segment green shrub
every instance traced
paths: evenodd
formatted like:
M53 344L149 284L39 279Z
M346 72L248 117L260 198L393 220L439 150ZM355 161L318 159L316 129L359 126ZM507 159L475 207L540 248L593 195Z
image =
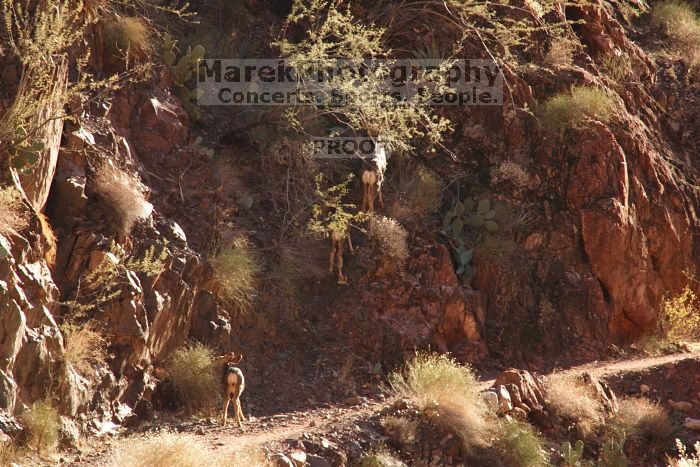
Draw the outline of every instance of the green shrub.
M191 412L202 410L210 406L216 399L219 394L219 382L213 364L214 355L209 348L200 343L194 343L178 349L170 356L166 366L166 371L186 409Z
M700 338L700 301L690 287L686 286L682 292L676 296L664 298L662 305L662 311L659 324L660 329L663 336L672 341L689 340L696 340Z
M397 208L392 206L392 217L399 219L406 217L401 214L401 208L408 209L410 213L419 216L424 216L432 214L438 210L442 197L443 182L431 171L420 165L417 169L410 171L402 171L399 176L397 189L402 201Z
M582 382L578 377L570 375L554 374L546 378L544 384L547 394L548 407L552 412L554 416L561 420L563 425L574 423L578 434L581 438L588 439L595 434L595 430L603 423L604 413L602 405L596 397L590 386Z
M497 438L495 444L505 465L515 467L536 467L549 465L549 456L544 447L544 439L527 423L516 421L503 421L498 424Z
M256 275L261 271L251 247L246 243L241 241L221 248L211 260L219 286L219 291L222 298L232 306L236 307L239 311L244 312L249 310L256 295Z
M380 450L380 451L366 455L360 462L360 467L403 467L406 465L401 461L399 460L390 453L384 450Z
M611 97L602 90L596 87L574 86L568 94L562 93L551 97L542 107L540 112L543 125L554 132L569 128L581 128L586 126L589 119L599 120L606 123L612 119L616 106Z
M694 8L688 3L676 0L670 0L656 4L652 10L651 25L665 34L670 41L669 48L674 55L685 58L691 66L700 63L700 18Z
M44 400L36 402L25 412L21 415L20 420L27 434L27 439L28 445L39 453L44 453L53 451L57 446L59 434L60 421L58 412L48 400Z

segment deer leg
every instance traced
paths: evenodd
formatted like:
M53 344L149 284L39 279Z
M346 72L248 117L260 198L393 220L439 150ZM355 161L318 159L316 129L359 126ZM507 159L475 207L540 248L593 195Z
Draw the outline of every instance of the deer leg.
M349 250L351 255L353 256L355 255L355 251L352 244L350 233L348 230L346 233L346 235L348 243Z
M236 396L233 401L233 412L234 412L233 416L234 420L239 427L241 426L238 409L238 397Z
M362 183L362 189L363 195L361 207L361 211L366 211L366 209L369 209L369 185L363 182Z
M341 239L338 243L337 253L336 253L338 272L338 285L347 284L347 279L342 270L343 264L344 239Z
M237 397L237 405L238 409L237 410L239 422L239 425L242 425L242 422L246 421L245 417L242 411L242 407L240 401L240 395L238 399Z
M379 207L383 207L383 202L381 190L381 187L378 183L376 186L376 192L377 194Z
M335 256L336 256L336 241L332 238L331 237L330 244L329 266L329 271L328 269L329 274L332 274L333 272Z
M227 420L228 411L228 407L230 402L230 400L227 393L226 398L226 399L224 403L223 412L223 426L226 426Z
M376 195L376 189L374 184L370 184L369 187L368 204L368 208L367 212L372 213L374 212L374 203Z

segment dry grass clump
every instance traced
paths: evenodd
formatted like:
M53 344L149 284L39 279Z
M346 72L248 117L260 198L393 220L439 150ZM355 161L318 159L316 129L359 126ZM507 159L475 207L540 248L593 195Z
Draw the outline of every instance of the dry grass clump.
M495 446L499 452L499 456L506 466L519 467L537 467L549 465L549 455L545 448L545 442L541 435L536 432L532 426L527 423L513 420L504 420L498 424L497 435Z
M573 55L576 49L576 42L570 38L562 36L556 36L553 40L547 53L544 60L546 65L553 66L562 66L571 65L573 62Z
M29 219L29 214L26 210L22 202L22 196L18 189L13 186L8 186L0 189L0 234L6 235L13 232L19 232L27 228Z
M20 416L20 420L28 436L27 441L28 446L40 453L45 453L53 451L56 447L58 443L60 424L60 420L58 412L49 401L45 400L36 402L25 412Z
M628 440L636 443L640 446L654 453L661 453L673 447L677 436L681 430L680 426L671 419L667 410L660 406L642 398L632 398L619 401L619 411L612 417L610 428L617 433L624 433Z
M383 257L389 262L399 267L403 266L409 255L407 243L407 231L396 220L382 216L373 216L369 219L367 232L368 238L377 245Z
M670 51L675 55L684 58L691 67L700 63L700 18L691 4L676 0L669 0L655 5L652 11L651 20L651 25L665 33L670 42Z
M448 356L436 354L419 352L405 366L402 370L390 374L388 380L391 392L396 396L410 399L438 424L460 437L467 451L485 446L490 430L489 423L486 418L486 409L480 396L478 384L474 375L469 367L458 364Z
M218 252L211 260L219 286L220 296L240 311L249 311L256 294L256 276L261 269L251 248L246 242L240 241L222 248Z
M147 214L146 210L147 202L144 195L140 189L138 180L125 172L105 162L98 170L94 178L95 191L106 203L119 228L128 233L136 222Z
M152 43L152 33L150 25L142 18L136 17L121 17L106 24L104 37L105 45L110 52L116 55L119 54L127 57L131 56L142 60L148 56L153 50Z
M381 423L386 433L392 440L401 445L410 445L415 443L417 434L418 422L404 417L392 416L386 416Z
M589 119L598 120L607 123L612 119L616 106L612 98L601 89L596 87L574 86L569 93L561 93L552 97L541 107L540 114L543 124L551 130L557 131L569 128L581 128L586 126Z
M494 184L509 184L518 189L525 189L532 185L532 177L521 165L513 161L505 161L490 169L491 182Z
M669 340L673 341L692 340L696 340L700 339L700 301L694 292L687 285L681 293L673 297L667 297L663 300L662 309L659 325L662 335Z
M604 417L603 408L591 388L575 376L555 374L547 377L544 384L546 389L548 406L557 418L569 421L574 423L579 436L584 439L589 439L596 429L602 425Z
M215 402L218 392L219 382L216 376L213 363L214 355L209 348L200 343L194 343L177 349L170 357L166 366L166 371L186 409L191 412L205 409Z
M417 216L424 216L429 215L438 210L442 197L442 192L444 184L432 171L420 165L416 170L401 173L399 177L397 188L403 201L402 206Z
M670 467L700 467L700 442L696 442L694 446L694 453L688 453L687 448L679 439L676 439L676 446L679 453L678 458L667 458L667 465Z
M83 376L87 376L94 372L93 365L97 365L104 364L107 358L106 345L106 340L92 325L86 325L79 327L72 325L64 325L62 328L65 334L65 358L67 363Z
M205 464L211 467L222 467L226 465L235 465L226 463L223 455L216 455L208 450L202 441L192 436L172 433L167 433L148 438L131 439L121 444L108 464L113 467L199 467Z

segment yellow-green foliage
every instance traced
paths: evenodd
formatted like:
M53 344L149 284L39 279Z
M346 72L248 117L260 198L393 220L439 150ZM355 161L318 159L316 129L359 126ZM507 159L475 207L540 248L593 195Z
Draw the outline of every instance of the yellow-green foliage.
M256 256L247 242L239 241L220 249L216 255L210 260L219 285L219 291L222 298L242 312L249 310L256 295L256 276L260 271Z
M548 99L542 107L540 113L543 124L548 128L555 131L571 128L578 128L585 127L589 119L599 120L605 123L610 121L614 114L616 106L612 98L601 89L596 87L574 86L569 93L561 93Z
M402 370L390 374L388 380L391 392L396 396L410 399L429 416L434 416L435 422L459 436L468 452L475 448L485 446L490 432L486 411L480 396L478 384L471 369L467 366L460 365L448 356L419 352L405 366Z
M403 467L406 465L384 449L369 454L362 458L359 465L361 467Z
M669 49L678 56L686 59L692 65L700 64L700 17L691 4L677 0L671 0L658 3L653 7L651 18L651 24L665 33L669 40Z
M513 420L511 421L505 420L498 423L497 434L495 445L499 452L499 456L506 466L515 467L539 467L549 465L549 455L545 448L545 443L542 437L527 423Z
M700 339L700 302L694 292L687 285L684 290L677 296L665 298L662 305L662 312L660 320L660 327L663 335L670 340L695 340Z
M349 174L346 180L325 190L322 188L323 174L318 174L315 179L316 185L316 189L315 193L317 201L312 208L312 217L307 226L309 231L326 236L332 232L338 232L342 233L346 232L351 223L364 220L366 216L362 213L352 213L356 208L355 204L344 203L349 191L348 185L353 180L353 174Z
M36 402L25 412L21 415L20 420L28 436L28 446L40 453L44 453L49 452L55 449L57 445L60 425L59 415L57 411L49 401L45 400Z
M146 58L152 50L152 34L150 26L145 19L138 17L120 17L115 20L109 21L105 28L105 44L108 50L115 54L123 55L126 59L130 56L140 59Z
M664 452L674 446L675 438L679 435L680 428L677 423L670 418L668 411L664 408L643 398L632 398L619 400L619 411L611 417L609 429L617 436L626 436L628 440L637 443L643 448L655 453Z
M99 2L86 4L81 0L49 0L37 3L36 7L28 8L26 2L18 0L0 0L0 25L7 50L19 60L23 67L23 75L13 102L0 118L0 154L6 156L14 149L28 143L34 143L45 121L63 116L65 104L72 100L79 101L82 92L89 88L99 87L108 83L89 83L90 75L84 72L86 60L74 60L73 66L81 70L79 81L66 84L64 79L67 66L64 60L70 48L83 37L87 29L97 18L96 11Z
M345 73L333 78L326 90L314 88L315 96L323 92L327 102L331 102L331 90L342 96L348 105L330 108L325 104L312 103L315 112L307 113L304 109L287 115L293 128L306 128L323 115L336 119L356 130L365 130L374 137L380 137L385 144L395 150L409 150L414 138L423 138L432 143L440 142L444 132L451 128L449 121L434 114L426 96L410 97L399 105L385 90L385 84L389 76L389 66L380 65L362 76ZM384 30L358 21L346 6L328 0L295 0L283 31L299 29L305 31L305 37L294 43L282 36L276 43L284 57L300 71L312 64L321 69L332 68L340 57L358 66L368 59L383 58L388 52L383 43ZM444 89L445 81L435 80L436 90Z
M166 372L176 389L181 400L189 411L203 410L211 405L217 398L220 384L215 373L213 362L214 356L211 349L200 343L194 343L180 348L173 352L167 362Z
M65 358L67 363L83 376L89 376L94 372L93 365L104 364L107 357L106 348L106 339L90 325L85 325L81 327L69 324L61 326L65 336Z
M29 214L23 205L21 193L14 186L8 186L0 189L0 234L7 234L13 231L19 232L25 229L28 225Z

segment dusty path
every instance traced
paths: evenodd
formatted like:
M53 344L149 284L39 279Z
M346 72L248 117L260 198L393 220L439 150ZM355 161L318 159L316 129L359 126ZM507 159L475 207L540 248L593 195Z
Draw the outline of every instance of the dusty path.
M367 400L362 400L358 405L328 405L311 410L282 413L266 417L252 418L241 428L231 426L221 427L216 419L201 419L184 421L175 419L154 423L152 427L168 427L172 430L189 434L198 439L213 453L233 456L265 446L275 452L286 441L302 438L306 432L320 434L336 431L342 426L352 425L379 412L386 402ZM700 344L694 344L689 352L656 357L644 357L593 362L555 372L555 373L578 374L586 372L598 377L604 377L639 372L647 369L687 360L700 361ZM111 451L121 446L128 446L131 438L123 438L106 445L94 442L84 450L81 458L65 458L66 465L91 466L105 465ZM494 380L484 380L479 384L485 389L492 384Z

